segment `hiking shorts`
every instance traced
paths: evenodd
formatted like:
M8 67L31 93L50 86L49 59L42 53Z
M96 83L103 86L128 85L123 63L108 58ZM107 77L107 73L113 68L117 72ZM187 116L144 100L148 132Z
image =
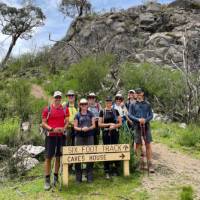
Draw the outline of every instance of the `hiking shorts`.
M59 157L62 155L61 149L63 145L63 137L61 136L46 136L45 141L45 156L46 158Z
M152 138L151 130L149 126L144 128L141 130L140 126L136 126L135 128L134 135L134 140L136 144L142 144L142 139L143 139L145 143L151 143L153 141Z

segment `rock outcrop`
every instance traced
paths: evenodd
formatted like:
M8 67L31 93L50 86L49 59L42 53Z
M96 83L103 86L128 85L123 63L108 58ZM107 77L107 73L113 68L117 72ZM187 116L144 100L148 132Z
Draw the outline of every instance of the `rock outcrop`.
M66 37L63 38L62 42L58 42L52 49L52 55L59 57L57 60L64 62L67 66L72 63L77 62L81 56L103 52L115 54L119 57L119 61L130 60L137 62L144 62L144 61L161 65L182 66L183 62L184 36L190 42L186 43L190 50L187 51L188 57L188 63L194 68L199 68L200 26L200 11L199 0L178 0L168 5L162 5L158 3L152 3L136 7L132 7L128 9L117 12L112 12L99 15L88 16L77 18L71 25L67 33ZM63 42L70 44L66 46Z

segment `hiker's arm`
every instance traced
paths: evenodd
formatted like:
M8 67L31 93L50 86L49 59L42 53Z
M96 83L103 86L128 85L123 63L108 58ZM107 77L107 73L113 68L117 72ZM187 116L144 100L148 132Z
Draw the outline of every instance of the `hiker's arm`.
M42 120L42 127L48 130L49 131L53 131L53 128L52 127L48 125L47 120L48 119L44 118Z
M95 117L92 117L92 124L89 128L88 126L88 130L93 130L95 127Z
M134 121L139 122L139 118L138 118L133 115L134 111L134 106L132 103L129 108L128 116L130 120Z
M128 117L128 113L126 116L126 118L127 122L132 125L133 124L132 120Z
M78 120L76 118L74 121L74 130L78 131L82 131L82 128L80 127L78 127Z
M118 128L122 126L122 120L121 116L118 116L118 122L115 126L115 128Z
M103 123L103 117L99 117L98 124L99 127L102 128L108 128L110 125L110 123Z
M148 116L145 120L145 122L148 122L153 119L153 113L150 105L149 110Z
M65 119L65 123L64 130L66 130L69 124L69 117L66 117Z

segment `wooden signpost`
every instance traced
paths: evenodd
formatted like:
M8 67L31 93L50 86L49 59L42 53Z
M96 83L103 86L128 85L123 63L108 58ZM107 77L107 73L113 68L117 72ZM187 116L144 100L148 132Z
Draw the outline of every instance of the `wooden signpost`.
M69 177L68 170L68 165L72 163L83 163L92 162L109 161L113 161L117 160L119 161L123 161L123 164L124 176L129 176L129 170L130 150L130 145L128 144L116 144L114 145L99 145L79 146L64 146L63 149L62 163L63 171L63 183L66 187L68 184L68 175Z

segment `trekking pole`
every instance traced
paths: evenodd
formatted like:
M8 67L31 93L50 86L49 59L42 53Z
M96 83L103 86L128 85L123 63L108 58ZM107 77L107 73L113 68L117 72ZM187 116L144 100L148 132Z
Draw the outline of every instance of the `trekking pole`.
M141 140L141 150L140 154L141 152L140 157L141 163L142 165L141 164L143 172L144 174L144 160L143 147L143 133L142 124L140 124Z
M146 128L144 123L141 127L142 128L143 136L145 142L146 144L147 137L146 132ZM148 177L149 175L149 161L147 157L147 149L146 147L146 153L147 165Z
M63 155L63 147L62 149L62 153L60 157L60 178L59 187L59 191L62 191L62 177L63 167L62 163Z
M56 132L56 144L54 154L53 163L51 169L51 176L53 173L53 180L54 178L53 168L55 170L56 156L57 150L58 140L58 136ZM57 187L53 184L52 191L53 193L54 191L53 187L54 188Z

